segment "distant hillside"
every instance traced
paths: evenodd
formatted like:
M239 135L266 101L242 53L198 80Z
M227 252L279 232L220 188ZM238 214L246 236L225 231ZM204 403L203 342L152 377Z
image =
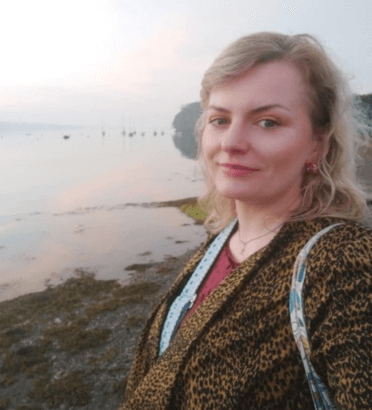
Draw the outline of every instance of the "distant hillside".
M4 122L0 122L0 131L4 131L8 132L13 131L27 131L29 132L45 130L45 131L52 130L60 130L80 128L79 126L65 125L53 124L31 123L22 123Z
M365 95L356 95L355 97L357 102L360 104L367 115L372 124L372 94L367 94Z

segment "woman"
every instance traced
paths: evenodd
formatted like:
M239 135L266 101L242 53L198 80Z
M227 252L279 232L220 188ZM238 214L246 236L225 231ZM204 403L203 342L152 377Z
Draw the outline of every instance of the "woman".
M355 178L356 150L361 140L361 131L354 126L356 114L342 76L315 39L307 35L289 36L271 33L259 33L236 40L216 59L203 78L201 94L203 113L199 122L200 152L205 163L208 193L201 203L209 210L207 225L212 234L186 266L148 321L140 340L127 386L127 400L121 409L313 409L314 405L301 357L292 332L288 304L294 265L300 251L315 234L327 227L333 227L315 243L306 260L307 274L303 296L306 312L306 322L311 362L337 409L370 409L372 405L372 307L372 231L359 223L367 214L366 194Z

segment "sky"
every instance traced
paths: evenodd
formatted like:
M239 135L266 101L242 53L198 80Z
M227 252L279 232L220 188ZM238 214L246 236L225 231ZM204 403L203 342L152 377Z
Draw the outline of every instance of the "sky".
M223 48L239 37L261 31L275 31L287 34L308 33L317 37L350 80L353 91L362 94L372 93L372 1L365 0L124 0L14 0L1 2L0 11L1 64L0 69L0 121L63 124L106 127L171 127L172 120L182 106L198 100L202 75Z

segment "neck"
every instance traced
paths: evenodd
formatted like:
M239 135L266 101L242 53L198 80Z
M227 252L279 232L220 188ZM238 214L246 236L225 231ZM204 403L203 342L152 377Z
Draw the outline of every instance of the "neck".
M291 211L297 207L299 203L299 197L291 201L280 201L280 203L258 204L251 204L238 200L235 201L236 210L239 223L240 238L243 240L248 240L263 234L266 232L271 231L277 232L285 221L289 218Z

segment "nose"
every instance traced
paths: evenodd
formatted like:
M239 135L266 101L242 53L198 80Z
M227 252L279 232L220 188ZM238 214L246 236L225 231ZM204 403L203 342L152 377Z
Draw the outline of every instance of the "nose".
M249 137L250 131L247 126L243 126L243 124L235 123L231 123L230 127L226 131L222 139L221 144L221 149L228 153L246 153L249 149Z

